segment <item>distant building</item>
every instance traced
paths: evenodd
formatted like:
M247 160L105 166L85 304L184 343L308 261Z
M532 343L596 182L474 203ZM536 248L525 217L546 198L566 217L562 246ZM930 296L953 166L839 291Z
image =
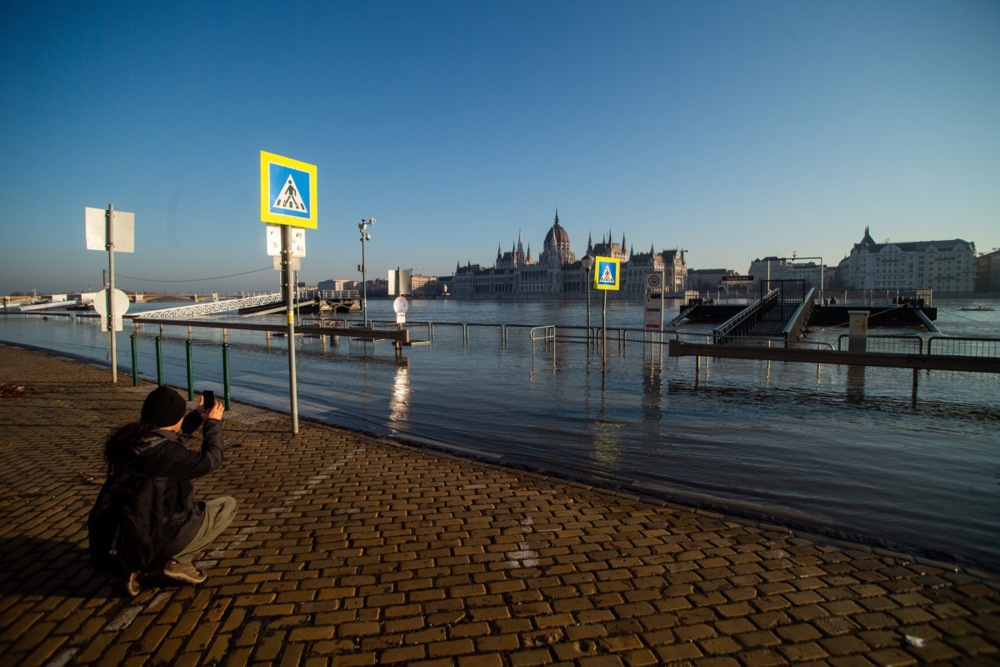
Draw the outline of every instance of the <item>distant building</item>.
M687 273L687 289L702 292L713 292L719 290L722 285L722 278L726 276L733 276L737 273L730 269L712 268L707 269L689 269Z
M793 258L766 257L762 259L756 259L751 262L749 273L758 285L763 281L774 280L796 280L803 281L805 289L828 289L832 287L832 282L836 269L814 261L800 261Z
M862 240L854 245L849 256L839 265L840 281L847 290L899 290L909 292L928 288L937 293L972 293L976 283L977 267L975 244L960 239L916 242L875 243L867 226Z
M356 290L360 290L360 282L356 280L330 279L332 280L328 280L317 282L317 289L321 291L335 291Z
M545 237L542 251L537 261L533 261L530 246L526 250L519 231L517 240L506 253L498 246L496 260L491 268L469 262L466 266L458 266L450 286L454 297L489 297L586 294L588 286L588 275L572 250L569 235L561 225L557 211L554 222ZM685 289L687 274L684 250L669 250L658 253L651 247L649 253L633 253L628 248L624 235L620 244L613 242L610 231L606 238L596 245L589 238L586 255L610 257L621 260L621 289L619 293L623 296L641 296L644 288L644 276L647 271L664 271L666 291L680 293Z
M976 270L975 291L987 293L1000 293L1000 250L994 250L993 252L981 254L976 260Z

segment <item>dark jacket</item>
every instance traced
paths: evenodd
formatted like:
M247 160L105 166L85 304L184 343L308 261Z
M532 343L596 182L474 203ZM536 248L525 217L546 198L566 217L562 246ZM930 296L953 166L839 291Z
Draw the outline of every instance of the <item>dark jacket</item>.
M136 435L120 451L125 455L113 466L122 465L132 471L152 477L157 489L158 506L155 511L163 525L163 541L159 551L161 560L165 561L183 549L197 534L203 520L204 503L196 501L191 480L206 475L220 466L223 461L223 434L221 421L213 419L203 421L199 413L193 411L184 419L181 435L165 430L154 430ZM184 445L198 425L202 425L202 444L200 452L191 450Z

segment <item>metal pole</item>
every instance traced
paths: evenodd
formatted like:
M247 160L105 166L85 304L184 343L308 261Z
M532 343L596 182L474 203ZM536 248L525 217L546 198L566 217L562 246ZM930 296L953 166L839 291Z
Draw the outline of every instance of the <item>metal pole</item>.
M114 211L113 204L109 204L106 214L106 240L109 257L109 287L107 291L107 329L109 333L109 341L111 362L112 382L117 384L117 359L114 305L114 251L113 228Z
M192 341L190 338L186 340L186 360L188 401L192 401L194 399L193 378L193 346Z
M297 385L295 355L294 293L293 284L294 277L291 267L291 237L290 226L282 224L282 273L284 284L287 319L288 358L289 378L290 409L292 424L292 433L296 435L299 431L297 397Z
M605 361L606 355L606 344L607 340L606 321L607 293L605 289L604 293L602 317L602 365Z
M155 339L156 363L157 373L157 382L158 386L162 386L163 382L163 370L162 357L161 336L157 336Z
M131 346L132 366L133 386L139 386L137 362L137 338L136 334L131 334Z
M368 328L367 307L367 292L366 277L365 254L365 241L364 232L362 231L361 241L362 253L362 261L361 265L362 279L362 286L363 296L362 300L363 318L363 327L367 329Z
M587 341L589 346L591 335L591 286L590 282L591 276L591 268L588 268L587 273L587 283L586 287L587 291Z
M229 348L228 343L224 342L222 345L223 359L223 374L224 396L224 406L228 411L231 407L230 376L229 363Z

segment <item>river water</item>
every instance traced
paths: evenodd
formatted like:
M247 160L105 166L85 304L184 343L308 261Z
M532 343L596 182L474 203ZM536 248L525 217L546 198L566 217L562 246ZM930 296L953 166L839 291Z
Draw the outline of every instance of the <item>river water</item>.
M915 399L910 370L868 368L860 373L841 366L754 361L671 359L657 346L610 341L603 363L598 345L529 342L527 327L511 327L505 344L497 326L450 327L447 323L583 326L587 319L585 302L487 302L412 300L407 317L413 339L428 339L428 330L416 322L435 322L432 344L407 347L398 359L391 344L370 344L341 338L336 347L305 336L297 341L298 402L302 417L621 490L740 513L944 559L1000 570L1000 377L994 374L921 371ZM236 400L288 411L288 352L283 338L273 337L267 348L264 333L229 331L232 397ZM0 340L44 348L108 364L107 337L92 319L13 315L0 318ZM939 329L950 335L1000 336L1000 302L937 299ZM194 329L195 388L222 391L221 331ZM164 382L186 387L185 327L164 329ZM606 314L608 328L641 328L641 305L611 302ZM160 328L149 325L137 339L139 373L155 380L154 339ZM119 366L129 373L131 325L118 338ZM369 300L371 319L392 319L391 302ZM833 343L843 329L813 331L809 338ZM596 296L591 307L591 324L600 328L603 308ZM914 329L872 329L873 334L916 334ZM711 326L679 328L695 338ZM992 306L995 311L962 311L974 303Z

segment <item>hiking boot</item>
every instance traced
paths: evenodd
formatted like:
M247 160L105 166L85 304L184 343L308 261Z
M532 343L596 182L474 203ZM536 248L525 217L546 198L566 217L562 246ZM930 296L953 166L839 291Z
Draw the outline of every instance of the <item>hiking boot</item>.
M207 579L207 575L191 563L180 563L175 560L171 560L164 566L163 573L165 577L191 584L198 584L202 583Z
M133 572L126 575L124 582L124 588L125 592L128 597L135 597L140 593L139 574L138 572Z

